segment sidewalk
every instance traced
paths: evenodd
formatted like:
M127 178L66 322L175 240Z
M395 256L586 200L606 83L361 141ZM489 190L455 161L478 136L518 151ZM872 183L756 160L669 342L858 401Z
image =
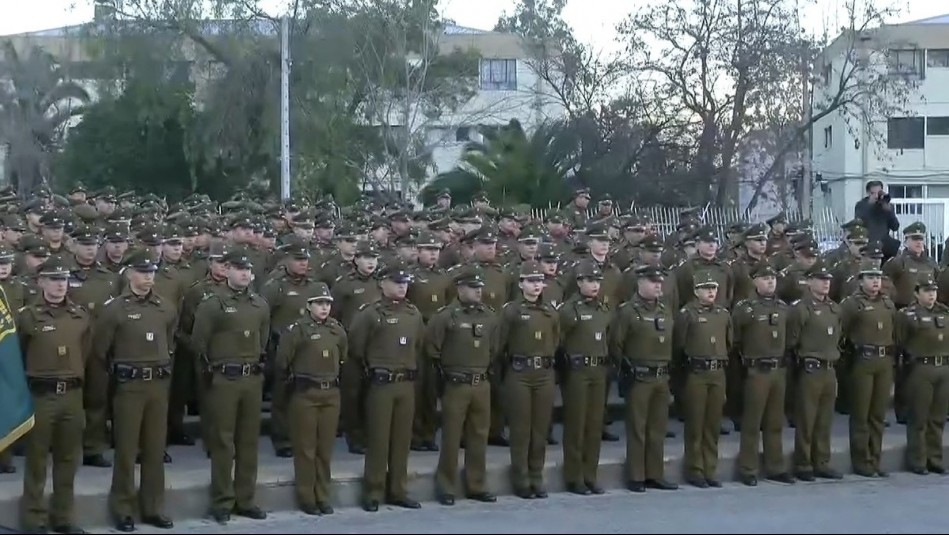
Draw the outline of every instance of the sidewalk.
M174 461L167 466L166 513L175 520L193 519L205 516L209 507L208 491L210 463L199 446L169 448ZM257 499L260 506L269 511L294 509L292 460L276 458L268 437L261 437ZM81 467L75 484L77 521L83 527L110 525L107 507L107 499L111 478L111 469ZM361 502L361 479L364 458L348 453L343 439L338 439L333 465L335 507L358 507ZM434 500L434 472L438 457L438 452L412 452L409 465L410 495L423 502ZM0 475L0 525L17 526L18 500L22 491L22 458L16 458L19 474ZM600 484L606 488L622 488L624 484L625 440L612 443L604 443L600 463ZM488 485L492 492L500 495L512 493L508 478L509 454L506 448L488 447ZM883 469L888 471L902 470L905 444L905 426L897 425L891 413L890 421L894 423L887 431L884 441ZM834 419L832 466L848 475L850 469L848 446L847 418L839 415ZM666 455L666 476L669 480L681 482L683 448L681 423L672 420L670 427L678 436L667 440ZM734 433L721 437L719 478L728 481L734 477L739 435ZM562 448L558 445L548 447L545 477L549 491L563 491L563 484L561 476ZM793 449L794 429L786 429L784 433L785 453L789 456ZM624 430L621 422L613 425L611 430L623 437ZM51 489L51 482L47 483L47 494Z

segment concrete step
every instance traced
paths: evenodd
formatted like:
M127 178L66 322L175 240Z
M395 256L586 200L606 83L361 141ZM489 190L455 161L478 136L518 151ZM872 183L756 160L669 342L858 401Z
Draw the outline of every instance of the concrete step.
M166 467L166 512L176 520L206 517L209 506L209 461L199 446L169 448L174 461ZM257 492L257 503L269 512L295 509L292 460L275 457L268 438L261 436ZM111 474L111 469L80 467L75 486L77 523L85 527L110 525L107 503ZM333 464L333 503L337 508L358 507L362 500L361 478L363 471L363 457L347 453L344 441L338 439ZM411 452L409 467L410 496L424 502L435 500L434 472L439 453ZM600 461L599 483L607 489L619 489L625 486L625 443L604 443ZM17 526L18 501L22 491L22 458L17 458L19 474L0 475L0 525ZM488 489L499 495L512 494L509 476L510 457L507 448L488 447ZM902 470L905 445L905 427L895 424L886 430L882 468L888 471ZM846 417L837 416L834 423L832 446L832 466L846 474L850 472L849 448ZM673 481L682 481L682 424L672 421L669 426L678 435L666 442L666 477ZM719 476L725 481L735 476L739 434L721 436ZM563 491L562 450L560 445L548 447L545 474L548 491ZM793 448L794 430L786 429L783 435L785 452L789 458ZM622 424L613 424L611 431L623 435ZM555 432L560 437L559 425ZM52 488L48 481L47 492Z

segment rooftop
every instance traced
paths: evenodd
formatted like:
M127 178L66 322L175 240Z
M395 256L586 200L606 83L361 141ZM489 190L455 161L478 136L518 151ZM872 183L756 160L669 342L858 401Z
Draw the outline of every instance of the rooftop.
M901 24L949 24L949 13L940 15L903 23Z

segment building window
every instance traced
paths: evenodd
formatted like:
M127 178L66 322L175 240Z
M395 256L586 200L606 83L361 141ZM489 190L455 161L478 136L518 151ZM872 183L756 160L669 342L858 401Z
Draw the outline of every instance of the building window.
M949 49L929 49L927 52L927 66L933 68L949 68Z
M466 142L471 140L471 128L466 126L462 127L456 128L456 141L461 142Z
M897 184L888 186L888 191L893 198L910 199L915 199L924 198L924 186L917 184Z
M887 63L890 74L911 75L922 75L924 71L924 50L914 49L889 49L887 56Z
M944 116L940 117L927 117L927 135L936 136L949 136L949 117Z
M833 141L833 133L832 126L828 126L824 128L824 148L831 148Z
M920 117L905 117L901 118L892 118L888 119L887 130L887 145L889 149L921 149L925 148L925 119Z
M516 63L516 59L482 59L481 64L481 89L488 91L512 91L517 89Z

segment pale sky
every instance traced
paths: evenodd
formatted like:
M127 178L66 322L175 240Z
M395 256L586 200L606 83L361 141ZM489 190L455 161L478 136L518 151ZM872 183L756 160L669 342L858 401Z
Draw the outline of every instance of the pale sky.
M0 35L60 27L89 21L92 17L92 0L0 0ZM601 49L612 49L615 35L614 25L637 7L658 0L569 0L565 15L566 21L572 25L578 38ZM514 0L442 0L441 8L444 16L455 20L458 24L487 30L492 28L498 17L504 10L514 4ZM804 10L804 21L808 28L819 33L824 27L839 28L844 20L837 17L838 7L846 0L801 0L801 4L808 5ZM949 3L942 0L882 0L896 2L903 12L896 22L915 20L949 13ZM264 0L274 6L286 5L286 0ZM279 6L273 12L279 12Z

